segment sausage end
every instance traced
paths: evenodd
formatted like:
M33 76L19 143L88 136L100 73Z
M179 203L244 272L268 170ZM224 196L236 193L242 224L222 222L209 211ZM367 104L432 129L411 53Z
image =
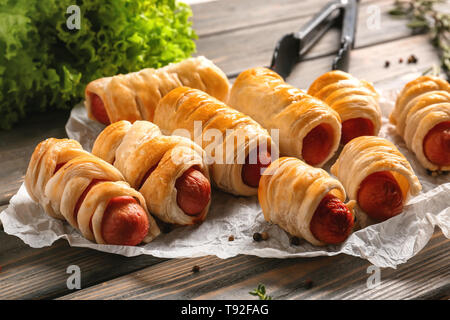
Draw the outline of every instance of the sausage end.
M310 222L310 230L314 237L323 242L329 244L338 244L344 242L348 237L352 231L354 224L354 218L352 213L348 207L339 199L335 196L331 194L327 194L320 202Z

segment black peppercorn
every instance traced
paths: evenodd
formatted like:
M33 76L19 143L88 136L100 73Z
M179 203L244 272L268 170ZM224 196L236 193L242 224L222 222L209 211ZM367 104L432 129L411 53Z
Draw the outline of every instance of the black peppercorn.
M385 61L385 63L384 67L387 68L390 66L390 62L389 61Z
M262 239L262 237L260 233L256 232L253 234L253 237L254 241L260 242Z
M417 57L416 56L412 54L412 56L411 54L407 61L408 64L413 63L417 63L418 61Z
M200 271L200 267L196 265L194 267L193 265L192 272L195 273L196 273Z
M290 241L291 244L296 246L300 244L300 239L297 237L295 236L291 238Z

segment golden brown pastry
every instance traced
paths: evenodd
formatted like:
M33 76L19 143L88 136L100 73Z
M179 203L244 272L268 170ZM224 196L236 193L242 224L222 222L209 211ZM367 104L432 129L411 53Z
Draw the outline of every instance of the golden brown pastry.
M235 110L218 100L199 90L185 87L180 87L173 90L162 99L155 110L154 122L160 127L164 134L173 134L187 136L203 147L209 157L212 180L222 190L238 195L248 196L256 194L260 176L261 169L267 166L271 160L271 137L259 124L249 117Z
M123 120L114 123L106 127L97 138L93 147L93 154L111 163L121 172L132 187L141 192L145 199L150 212L164 222L182 225L188 225L201 222L206 218L210 204L210 196L211 190L205 152L196 144L187 138L175 136L163 136L157 125L147 121L137 121L133 123Z
M274 161L266 170L262 176L258 191L258 198L266 221L276 224L292 235L303 238L314 245L337 244L343 242L352 231L354 223L353 207L354 201L347 204L342 203L346 197L345 189L340 182L329 175L325 170L310 166L298 159L291 157L283 157Z
M149 242L158 235L160 231L154 220L148 213L145 201L142 195L127 184L121 173L110 164L83 150L80 144L74 140L50 138L40 143L36 148L31 158L25 178L25 186L32 199L40 204L49 215L58 219L66 220L87 239L101 244L136 245L142 242Z
M378 95L370 82L359 80L347 73L342 71L335 70L326 73L317 78L311 85L308 90L308 94L320 99L326 103L339 114L342 122L342 127L341 142L345 144L352 139L359 136L368 135L378 135L382 122L381 110L378 103Z
M250 116L267 129L279 129L280 152L282 155L298 157L311 165L320 167L333 156L339 145L341 134L341 124L339 115L323 102L284 82L280 75L269 69L260 67L246 70L238 76L232 87L228 105Z
M131 122L138 120L147 120L152 121L155 107L161 98L171 90L177 87L186 86L202 90L223 101L228 100L229 88L229 83L226 75L211 61L202 56L171 64L159 69L148 68L137 72L98 79L89 83L85 90L85 104L89 117L106 125L121 120L127 120Z
M356 200L360 208L372 219L382 221L390 218L402 212L403 207L409 196L416 196L421 190L421 185L408 161L391 142L381 137L367 136L360 136L346 144L336 162L331 168L331 173L337 177L343 184L350 200Z
M406 84L397 99L395 107L390 116L390 122L395 125L398 133L405 140L407 147L415 153L417 158L423 167L432 171L439 170L447 171L450 170L450 86L448 82L440 78L433 76L422 76Z

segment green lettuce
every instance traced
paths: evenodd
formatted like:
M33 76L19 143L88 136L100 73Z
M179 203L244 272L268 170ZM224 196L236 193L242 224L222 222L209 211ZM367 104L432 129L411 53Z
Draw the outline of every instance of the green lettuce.
M120 73L127 73L149 67L158 68L172 62L178 62L190 56L195 50L196 35L189 19L192 14L190 7L183 3L172 0L0 0L0 129L8 129L27 114L58 108L67 109L82 100L86 84L95 79ZM77 5L81 9L79 29L69 30L66 23L74 12L67 13L67 8L72 5Z

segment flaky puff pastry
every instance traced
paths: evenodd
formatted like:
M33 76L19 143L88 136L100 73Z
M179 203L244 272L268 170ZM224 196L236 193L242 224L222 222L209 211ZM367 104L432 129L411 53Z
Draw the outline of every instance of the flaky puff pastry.
M257 148L265 148L270 151L272 142L271 138L267 131L251 118L232 108L204 92L199 90L185 87L181 87L173 90L162 99L156 108L154 122L160 127L164 134L173 134L187 136L202 146L209 158L212 180L218 188L233 194L247 196L256 195L258 189L244 184L241 174L244 162L249 153Z
M340 182L329 175L325 170L313 167L296 158L290 157L281 157L273 162L266 170L261 179L258 191L258 198L266 221L279 225L279 226L290 234L306 240L314 245L326 245L322 241L318 240L312 233L310 229L311 220L319 204L325 196L329 193L335 196L343 202L346 198L346 194L344 188ZM347 203L347 206L351 211L355 202Z
M364 118L370 120L374 126L374 135L377 135L381 127L382 121L382 116L380 107L378 103L378 95L371 83L364 80L360 80L343 71L333 70L322 75L315 80L310 86L307 93L319 99L326 103L339 114L342 122L350 119L359 118Z
M163 136L157 125L147 121L137 121L133 123L123 120L114 123L105 128L96 139L93 148L92 153L114 165L124 176L126 181L134 188L140 191L144 197L150 212L164 222L182 225L188 225L199 223L205 219L209 210L210 202L199 214L192 216L185 214L177 203L177 190L175 186L176 180L191 167L196 167L209 181L209 175L205 152L195 143L187 138L176 136ZM150 176L145 175L152 169Z
M433 76L421 76L405 85L398 97L393 111L390 115L390 122L395 125L399 135L402 136L408 148L415 153L416 157L423 166L432 171L439 170L450 171L450 166L439 166L429 161L424 153L423 145L424 139L429 131L438 124L445 121L450 121L450 84L446 81L440 78Z
M357 200L358 195L358 191L363 180L368 176L376 172L387 171L391 173L397 182L402 192L404 203L411 196L417 195L422 189L421 185L410 164L403 154L398 150L394 144L384 138L372 136L362 136L353 139L345 145L337 160L331 168L331 173L341 181L345 189L350 200Z
M100 244L105 244L102 234L102 219L109 202L113 197L128 196L135 198L147 214L149 223L149 231L143 242L149 242L159 235L160 231L154 220L148 213L145 201L142 195L126 183L121 173L110 164L95 156L83 150L80 144L74 140L49 138L38 145L31 158L25 178L25 186L32 199L39 203L50 216L69 222L74 228L78 229L85 238ZM94 181L99 181L87 193L75 217L75 206L87 187Z
M137 72L98 79L89 83L85 90L85 104L89 118L96 120L92 112L92 94L98 95L103 102L108 116L111 123L121 120L127 120L131 122L138 120L147 120L152 121L155 107L161 98L174 88L184 86L200 89L223 101L228 100L229 88L229 83L225 74L211 61L202 56L187 59L178 63L173 63L159 69L147 68Z
M315 166L320 167L334 155L339 145L341 134L341 120L337 112L331 109L327 104L284 82L278 74L267 68L259 67L246 70L239 75L232 87L228 104L232 107L250 116L267 129L279 129L280 155L293 156L302 159L303 141L306 136L312 129L321 124L328 124L333 130L333 141L328 156Z

